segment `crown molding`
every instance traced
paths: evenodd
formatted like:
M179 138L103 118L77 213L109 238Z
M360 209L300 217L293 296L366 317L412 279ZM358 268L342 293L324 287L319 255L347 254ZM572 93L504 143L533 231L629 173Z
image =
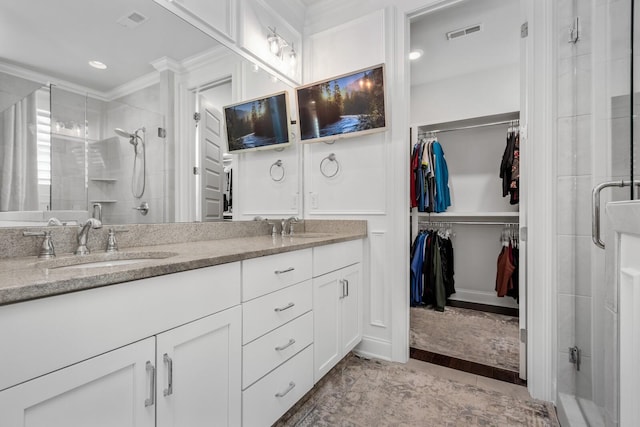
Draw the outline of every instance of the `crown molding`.
M219 45L205 51L192 56L182 61L181 68L183 72L189 72L202 67L213 64L221 60L230 55L236 56L236 53L231 51L230 49L223 45Z
M91 96L89 97L103 101L109 101L108 97L105 92L99 91L61 79L57 79L49 75L28 69L17 65L0 62L0 71L14 76L30 80L45 85L52 85L69 91L78 94Z
M177 61L172 58L165 56L149 63L159 72L170 71L174 72L178 74L184 71L181 63Z
M112 101L114 100L159 83L160 79L159 72L152 72L147 74L117 87L105 94L106 101Z

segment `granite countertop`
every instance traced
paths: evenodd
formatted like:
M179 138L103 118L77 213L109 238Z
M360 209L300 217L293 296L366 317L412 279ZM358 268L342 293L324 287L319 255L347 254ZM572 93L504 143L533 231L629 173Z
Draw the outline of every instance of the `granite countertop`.
M52 259L41 260L33 256L0 259L0 305L4 305L125 282L269 255L298 250L329 244L366 238L366 224L364 228L360 227L349 230L344 227L333 232L305 232L289 237L265 235L234 237L219 239L122 248L118 252L111 254L96 251L89 255L81 257L71 254L64 254ZM80 261L85 262L119 261L110 266L83 268L76 264Z

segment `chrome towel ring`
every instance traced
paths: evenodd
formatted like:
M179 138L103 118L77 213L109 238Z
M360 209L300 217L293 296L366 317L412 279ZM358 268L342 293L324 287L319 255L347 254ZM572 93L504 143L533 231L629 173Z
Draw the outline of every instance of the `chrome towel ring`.
M276 182L279 182L283 180L285 176L285 169L284 169L282 160L278 159L277 161L272 164L270 168L270 172L269 172L272 180ZM277 170L281 170L280 174L278 174Z
M331 153L320 162L320 171L325 178L330 178L334 177L339 173L340 169L340 165L336 158L335 153ZM325 162L329 161L333 163L335 163L335 170L336 171L331 174L326 173L325 170Z

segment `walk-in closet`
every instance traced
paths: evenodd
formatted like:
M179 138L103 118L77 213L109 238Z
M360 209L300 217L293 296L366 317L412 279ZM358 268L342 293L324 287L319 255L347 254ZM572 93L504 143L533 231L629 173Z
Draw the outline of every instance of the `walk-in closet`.
M421 57L411 61L411 168L410 172L411 204L411 280L410 357L514 383L522 383L526 378L525 352L520 339L524 305L524 266L520 264L525 249L519 227L522 195L526 190L526 171L521 170L519 160L527 151L522 145L520 123L520 42L519 3L500 0L467 1L444 2L411 22L411 50Z

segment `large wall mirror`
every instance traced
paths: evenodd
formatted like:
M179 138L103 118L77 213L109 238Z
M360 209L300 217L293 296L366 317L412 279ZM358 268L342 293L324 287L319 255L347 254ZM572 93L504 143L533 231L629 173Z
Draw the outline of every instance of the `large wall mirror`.
M196 109L204 104L218 111L225 105L249 96L245 87L257 87L262 80L273 85L264 92L288 89L282 82L275 82L264 71L252 72L253 65L151 0L117 0L103 1L71 0L62 3L43 0L3 2L0 6L0 141L0 227L41 225L54 216L62 221L81 221L88 216L100 215L105 223L147 223L170 222L186 217L177 213L175 199L181 189L175 182L177 152L183 150L193 153L197 162L197 131L177 130L181 119L176 119L177 105L186 99ZM228 209L231 159L227 158L221 169L221 190ZM187 78L190 67L196 68L208 61L209 70L219 57L221 74L199 75L195 71ZM175 91L183 83L191 95L181 98ZM199 206L198 195L186 198Z

